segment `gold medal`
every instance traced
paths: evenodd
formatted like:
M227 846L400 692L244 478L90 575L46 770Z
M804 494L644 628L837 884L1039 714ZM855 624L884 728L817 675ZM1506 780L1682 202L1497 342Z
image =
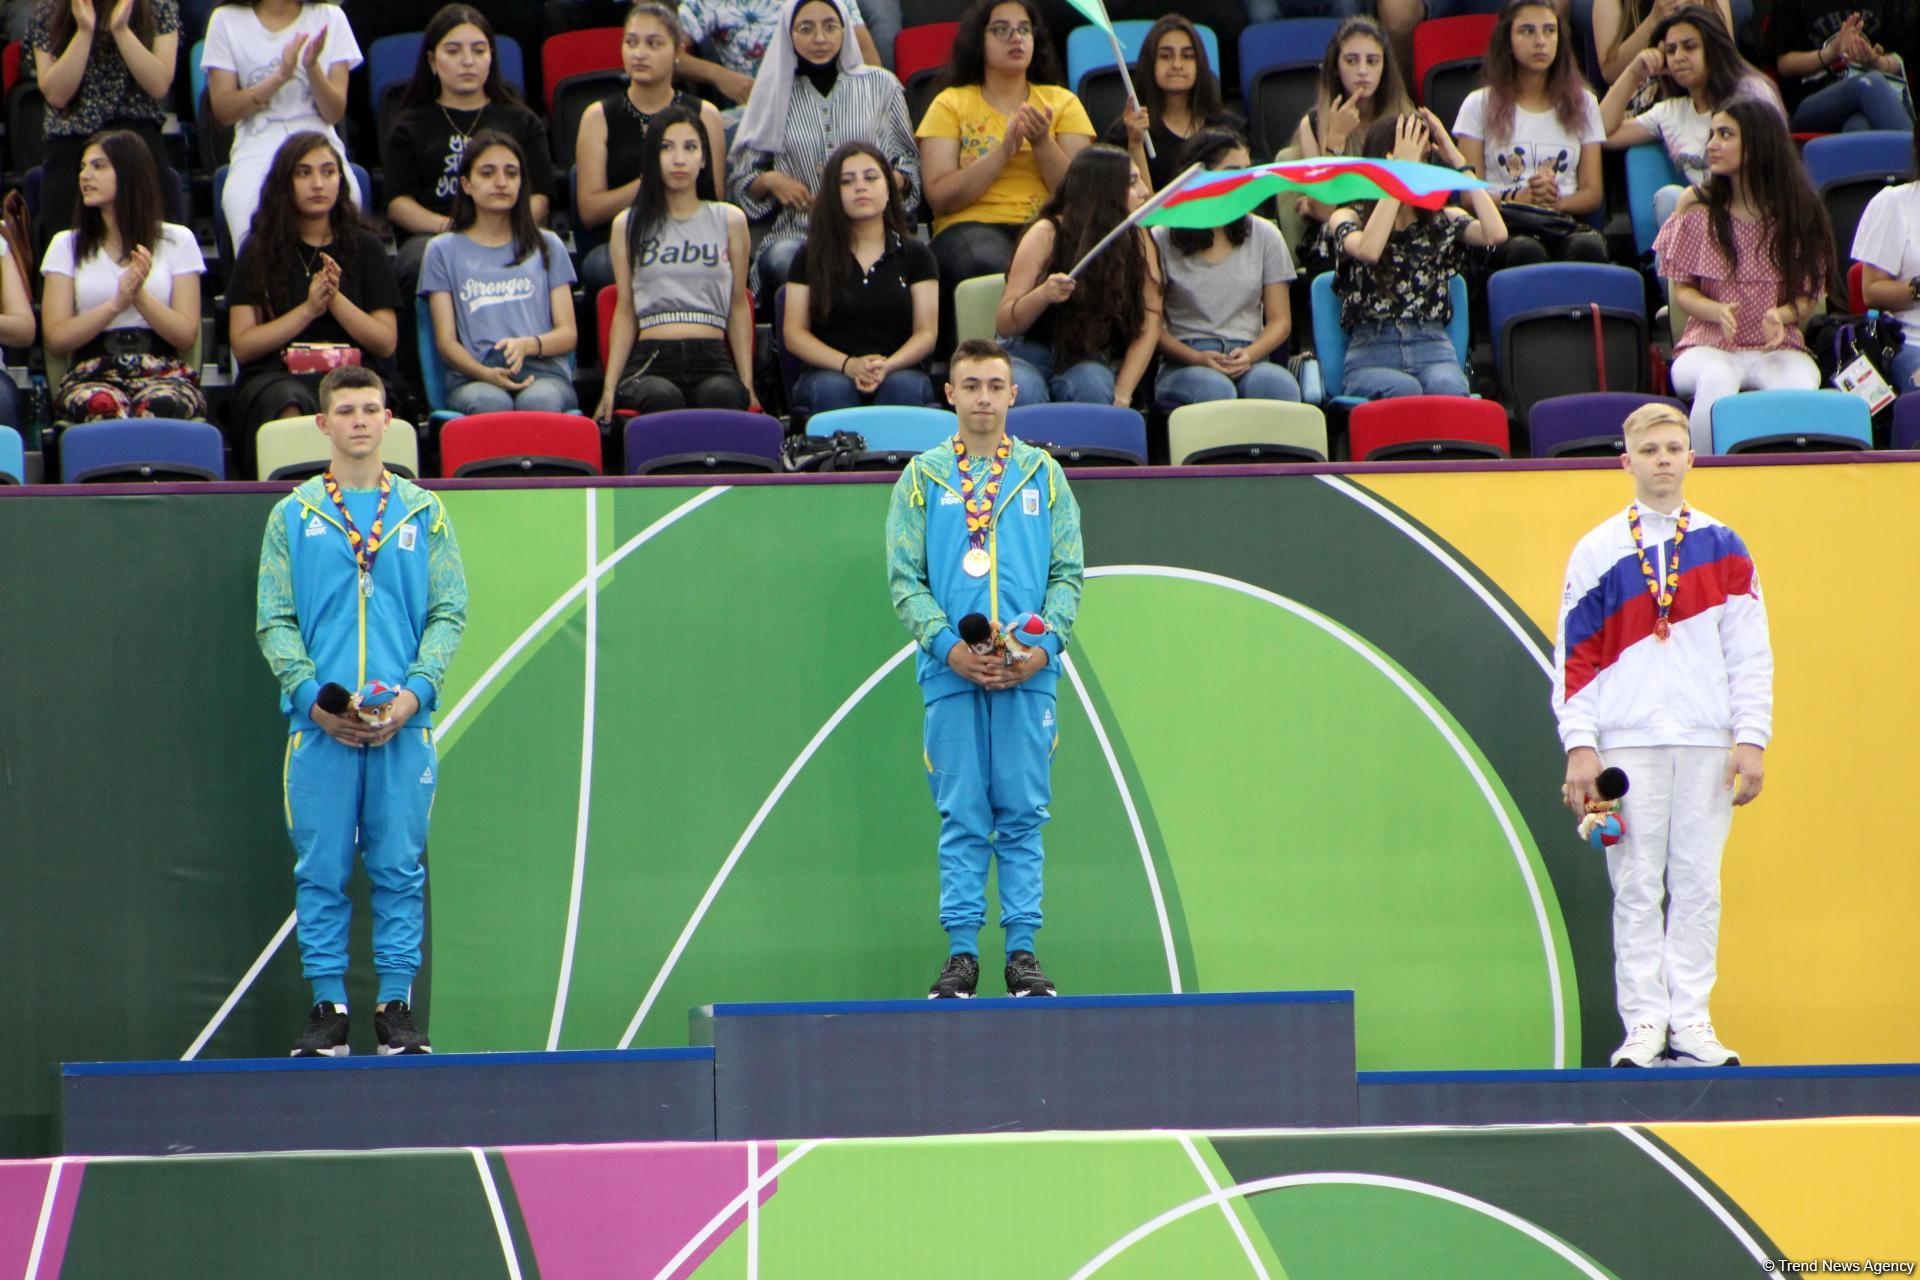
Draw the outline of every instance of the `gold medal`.
M963 569L971 577L978 578L986 576L991 566L990 556L984 549L976 547L966 552L963 558Z

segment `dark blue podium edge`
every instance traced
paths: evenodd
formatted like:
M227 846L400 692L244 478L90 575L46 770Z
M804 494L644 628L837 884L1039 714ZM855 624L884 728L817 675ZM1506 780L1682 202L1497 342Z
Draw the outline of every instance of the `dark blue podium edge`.
M1645 1069L1597 1068L1480 1070L1358 1071L1357 1078L1360 1087L1435 1084L1482 1084L1567 1083L1606 1081L1624 1085L1687 1081L1901 1077L1920 1076L1920 1063L1893 1063L1885 1064L1821 1064L1817 1065L1698 1067L1677 1066Z
M713 1060L715 1051L708 1047L613 1050L526 1051L395 1056L364 1055L341 1058L271 1058L61 1063L61 1077L92 1077L215 1074L314 1070L449 1069L545 1065L563 1067L596 1064L635 1064L672 1061Z
M952 1000L916 999L834 1002L722 1003L696 1007L692 1013L707 1017L834 1016L857 1014L926 1012L938 1014L966 1011L1006 1012L1018 1009L1115 1009L1169 1007L1202 1007L1232 1005L1354 1004L1354 993L1349 990L1311 990L1279 992L1232 992L1143 995L1095 995L1015 998L1007 996Z

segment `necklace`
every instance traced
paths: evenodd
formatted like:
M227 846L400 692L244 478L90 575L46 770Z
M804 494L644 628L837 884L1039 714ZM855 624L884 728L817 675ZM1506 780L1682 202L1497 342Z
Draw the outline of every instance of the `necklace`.
M973 472L974 460L961 437L956 436L953 443L957 468L961 477L961 495L965 515L970 549L963 555L963 569L970 577L984 577L992 566L991 554L985 546L995 503L1010 456L1010 440L1003 434L987 465L988 474L976 497L976 478Z
M369 532L364 538L348 511L341 488L331 469L324 473L322 485L341 517L358 570L358 587L363 598L371 597L374 589L372 576L377 556L383 545L383 531L384 517L391 491L391 474L383 468L379 478L379 499Z
M483 103L480 107L471 109L461 108L463 112L471 110L474 116L472 124L463 131L453 118L452 110L444 104L438 104L453 136L460 138L460 149L462 153L480 125L480 118L484 113L487 105Z
M1646 554L1640 513L1637 504L1630 505L1628 517L1639 565L1649 591L1654 599L1657 613L1653 628L1654 637L1662 643L1669 639L1671 632L1669 614L1680 583L1681 567L1681 544L1690 525L1690 510L1684 503L1677 512L1672 554L1668 561L1664 585L1656 574Z

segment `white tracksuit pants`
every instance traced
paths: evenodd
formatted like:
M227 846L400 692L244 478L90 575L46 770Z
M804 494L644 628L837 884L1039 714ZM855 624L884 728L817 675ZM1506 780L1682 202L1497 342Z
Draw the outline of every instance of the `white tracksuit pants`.
M1665 1029L1709 1020L1709 999L1716 975L1716 950L1721 907L1719 874L1724 843L1731 825L1732 792L1724 786L1729 749L1709 747L1614 748L1603 753L1604 764L1625 770L1631 786L1623 804L1624 838L1606 853L1614 897L1613 918L1617 1004L1625 1028L1646 1023ZM1663 896L1669 899L1663 919Z

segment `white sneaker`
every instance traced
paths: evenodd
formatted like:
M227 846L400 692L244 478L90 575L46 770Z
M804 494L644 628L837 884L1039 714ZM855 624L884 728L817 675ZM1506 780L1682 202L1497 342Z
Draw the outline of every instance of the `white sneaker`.
M1612 1067L1647 1068L1653 1066L1660 1058L1666 1046L1666 1037L1661 1028L1653 1024L1639 1024L1631 1028L1625 1040L1612 1056L1611 1063Z
M1669 1042L1672 1054L1678 1060L1696 1065L1711 1066L1740 1066L1739 1055L1718 1041L1713 1025L1709 1022L1701 1022L1672 1030Z

